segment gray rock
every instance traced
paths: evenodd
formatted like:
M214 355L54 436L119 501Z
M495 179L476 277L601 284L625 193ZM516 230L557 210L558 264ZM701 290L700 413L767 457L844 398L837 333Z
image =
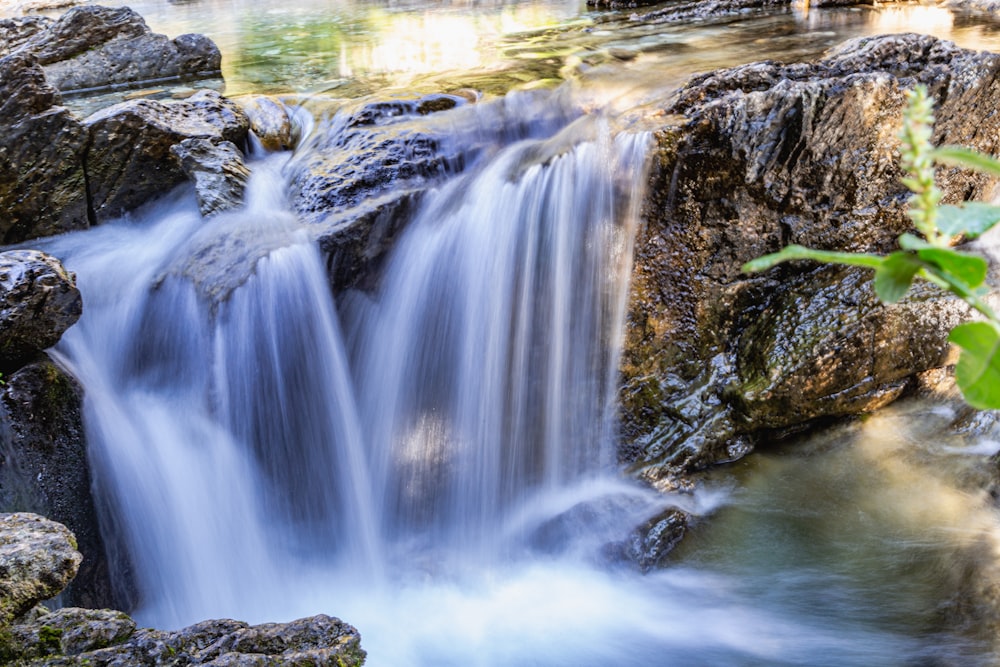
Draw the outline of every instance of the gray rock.
M0 253L0 342L0 364L8 366L54 345L66 330L78 320L82 311L82 298L75 282L75 276L67 272L56 258L36 250L15 250Z
M52 24L52 19L41 16L23 16L4 19L0 19L0 57L5 57L22 46L26 42L34 36L46 30Z
M222 55L212 41L201 35L183 35L174 40L151 32L141 17L128 7L114 8L98 6L86 6L71 9L58 19L20 43L19 51L34 54L45 69L48 80L57 88L63 91L90 89L171 78L202 76L219 74Z
M126 613L103 609L99 610L68 607L49 613L42 613L11 628L11 636L22 658L45 658L51 655L64 655L71 656L121 644L132 636L136 628L135 623Z
M620 546L623 557L635 564L641 571L646 572L665 565L669 554L685 535L689 525L690 518L688 514L678 509L669 509L651 518L632 532L627 540Z
M291 185L290 197L297 213L310 226L322 249L333 258L332 281L336 288L360 285L371 274L370 267L376 266L391 245L404 220L427 187L462 168L467 158L449 138L451 128L426 122L425 116L467 103L465 98L447 95L435 95L421 98L368 102L354 108L317 112L321 117L311 135L305 140L288 166Z
M318 667L357 667L363 664L365 657L357 630L340 620L322 615L289 622L252 626L233 620L205 621L179 631L169 632L146 629L138 630L124 641L101 649L74 654L50 655L43 660L45 665L89 665L93 667L133 667L138 665L183 667L189 665L281 667L291 665ZM130 627L126 619L106 620L102 617L82 627L79 636L95 641L86 628L96 628L99 639L111 636L114 641L124 636ZM37 654L37 647L21 644L21 655ZM37 628L48 622L52 615L39 617L31 625ZM59 635L60 640L66 635L57 630L48 636ZM21 637L31 635L22 630Z
M185 100L165 102L134 100L118 104L93 114L84 121L92 137L86 155L93 211L97 221L104 221L118 216L148 201L186 180L185 173L171 149L186 139L207 139L213 142L227 141L237 146L244 145L250 122L240 108L214 91L202 91Z
M26 513L0 514L0 628L8 625L43 600L53 597L61 592L76 573L82 557L77 551L75 539L66 527L37 515Z
M0 123L5 129L0 135L0 209L5 213L0 219L0 241L6 244L88 227L89 223L83 158L88 138L87 129L66 109L60 106L59 92L47 83L42 69L31 55L16 53L0 59Z
M207 217L223 211L239 207L243 204L245 191L251 171L246 167L243 154L232 142L198 137L187 139L171 147L172 154L180 160L181 168L195 187L195 192L202 215Z
M946 363L945 333L962 315L954 303L924 289L903 303L883 307L873 302L868 272L820 269L808 262L780 267L760 276L741 275L742 263L791 243L836 250L887 251L911 224L905 213L908 194L900 182L897 136L906 89L923 81L939 103L934 142L960 144L995 154L1000 148L1000 91L993 84L1000 70L1000 56L971 52L928 36L899 35L851 40L815 64L758 63L696 76L663 106L678 121L658 132L645 225L638 235L623 362L622 424L628 445L620 455L652 479L741 457L764 432L802 427L813 420L874 409L898 396L915 373ZM946 203L991 196L996 182L955 168L940 171Z

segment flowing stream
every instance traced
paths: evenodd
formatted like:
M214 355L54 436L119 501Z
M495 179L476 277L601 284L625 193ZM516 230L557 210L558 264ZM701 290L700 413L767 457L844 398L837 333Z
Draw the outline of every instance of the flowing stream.
M608 111L532 125L568 88L534 96L518 109L527 132L512 133L480 162L430 191L394 246L376 290L331 296L324 258L286 202L288 153L255 155L247 207L204 220L185 187L120 221L46 243L77 274L86 312L56 351L86 387L85 417L96 491L119 564L128 565L139 622L173 628L207 618L232 617L261 623L328 612L358 626L373 667L547 665L988 665L998 658L985 634L947 620L955 593L974 595L963 572L997 551L994 514L984 496L965 489L940 461L966 463L996 452L998 445L946 436L950 413L920 405L892 421L893 413L796 446L790 453L756 455L685 494L664 497L621 477L614 464L615 375L634 231L643 190L649 136L615 123L623 89L642 89L626 105L642 105L651 88L633 80L609 91L610 70L600 71L601 94L577 87L578 106ZM618 555L632 528L672 506L703 519L665 568L643 574ZM220 261L229 281L222 292L205 287ZM563 6L562 30L574 30L581 19ZM912 442L925 443L914 461L898 452ZM687 39L708 39L717 27L707 26ZM686 71L681 67L662 76L672 82Z

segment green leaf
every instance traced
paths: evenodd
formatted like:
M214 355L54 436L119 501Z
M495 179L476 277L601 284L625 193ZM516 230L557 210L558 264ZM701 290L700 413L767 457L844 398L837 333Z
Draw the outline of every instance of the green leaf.
M937 217L937 225L941 231L950 236L964 235L970 238L974 238L984 233L1000 222L1000 206L979 202L968 202L960 206L943 205L938 208Z
M932 156L938 161L949 165L970 168L976 171L1000 177L1000 161L979 152L961 146L943 146L933 150Z
M987 322L973 322L960 325L954 328L949 337L949 341L959 346L962 351L956 369L956 381L967 402L974 407L981 409L1000 409L1000 333L995 325Z
M922 249L935 247L926 241L912 234L904 233L898 238L898 242L901 248L905 250L917 251Z
M879 299L885 303L895 303L907 293L916 273L924 266L912 253L902 252L894 252L888 256L876 270L874 281L874 289Z
M978 256L956 251L949 248L927 247L917 250L917 255L926 262L939 267L941 271L955 277L971 290L984 283L988 270L988 264L986 260Z
M761 272L786 261L799 260L813 260L818 262L851 265L877 269L885 261L883 257L876 255L857 253L836 252L817 250L793 244L785 247L781 251L760 257L748 262L742 266L742 271L746 273Z

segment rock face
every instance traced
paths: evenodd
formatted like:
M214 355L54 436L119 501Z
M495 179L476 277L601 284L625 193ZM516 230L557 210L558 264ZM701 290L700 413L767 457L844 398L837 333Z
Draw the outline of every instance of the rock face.
M164 666L206 665L223 666L266 666L359 667L365 659L357 629L337 619L323 614L286 623L272 623L253 626L234 620L206 621L175 632L140 629L128 615L118 611L68 608L50 612L38 603L58 594L75 574L81 558L72 533L62 525L35 514L0 514L0 663L13 665Z
M963 309L926 287L890 308L876 304L867 273L799 263L752 277L740 275L742 263L791 243L836 250L887 251L910 225L905 213L907 193L900 183L897 136L906 89L922 81L939 104L934 142L966 145L987 152L998 152L999 56L966 51L930 36L901 35L852 40L814 64L758 63L695 77L664 106L683 120L658 132L646 221L637 243L623 370L623 431L632 448L621 453L650 479L743 456L765 432L800 427L811 420L871 410L899 396L914 373L946 363L946 331L963 316ZM940 173L946 203L991 195L994 182L953 168Z
M78 547L85 559L76 581L66 593L67 601L84 605L109 605L112 601L108 569L91 493L81 415L82 392L76 382L49 360L42 351L54 345L81 314L81 297L73 278L56 259L38 251L22 250L0 253L0 338L3 342L0 363L0 511L29 511L49 516L70 527L78 537Z
M184 181L187 176L180 162L171 151L173 147L189 139L205 139L207 143L201 143L202 153L214 151L225 152L223 141L238 146L244 145L250 122L240 108L214 91L202 91L185 100L168 102L145 100L132 100L109 107L90 116L84 122L91 138L86 155L86 160L93 213L96 221L101 222L118 216L152 199ZM226 164L227 157L212 158Z
M61 91L90 89L162 79L217 75L221 65L221 53L212 41L202 35L182 35L173 40L150 31L141 16L128 7L114 8L98 6L86 6L71 9L58 19L47 24L42 30L37 23L31 25L33 34L25 40L22 36L27 32L23 22L18 28L16 42L18 51L33 54L44 68L49 82Z
M0 242L12 243L36 236L55 234L88 227L87 187L83 158L88 138L87 129L66 109L57 105L60 101L58 92L46 82L43 70L32 56L19 53L0 58L0 124L6 129L0 135L0 209L5 213L0 219Z

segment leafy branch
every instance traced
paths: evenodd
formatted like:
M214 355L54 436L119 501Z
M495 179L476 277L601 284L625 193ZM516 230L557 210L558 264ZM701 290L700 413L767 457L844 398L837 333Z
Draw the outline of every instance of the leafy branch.
M907 92L908 104L904 112L901 139L901 165L908 174L902 181L911 192L908 213L919 236L907 233L898 238L900 250L884 255L823 251L792 244L778 252L752 260L743 266L743 272L759 272L790 260L811 260L823 263L856 266L874 270L874 289L880 301L893 304L903 297L917 278L928 281L958 296L983 316L982 320L955 326L948 339L962 350L956 369L956 381L966 400L972 406L983 409L1000 409L1000 320L984 298L991 290L985 282L989 266L983 257L952 249L960 240L977 238L1000 222L1000 206L979 202L966 202L958 206L940 204L942 194L935 181L935 163L962 167L1000 177L1000 161L972 150L954 146L934 147L931 143L934 119L932 102L924 85Z

